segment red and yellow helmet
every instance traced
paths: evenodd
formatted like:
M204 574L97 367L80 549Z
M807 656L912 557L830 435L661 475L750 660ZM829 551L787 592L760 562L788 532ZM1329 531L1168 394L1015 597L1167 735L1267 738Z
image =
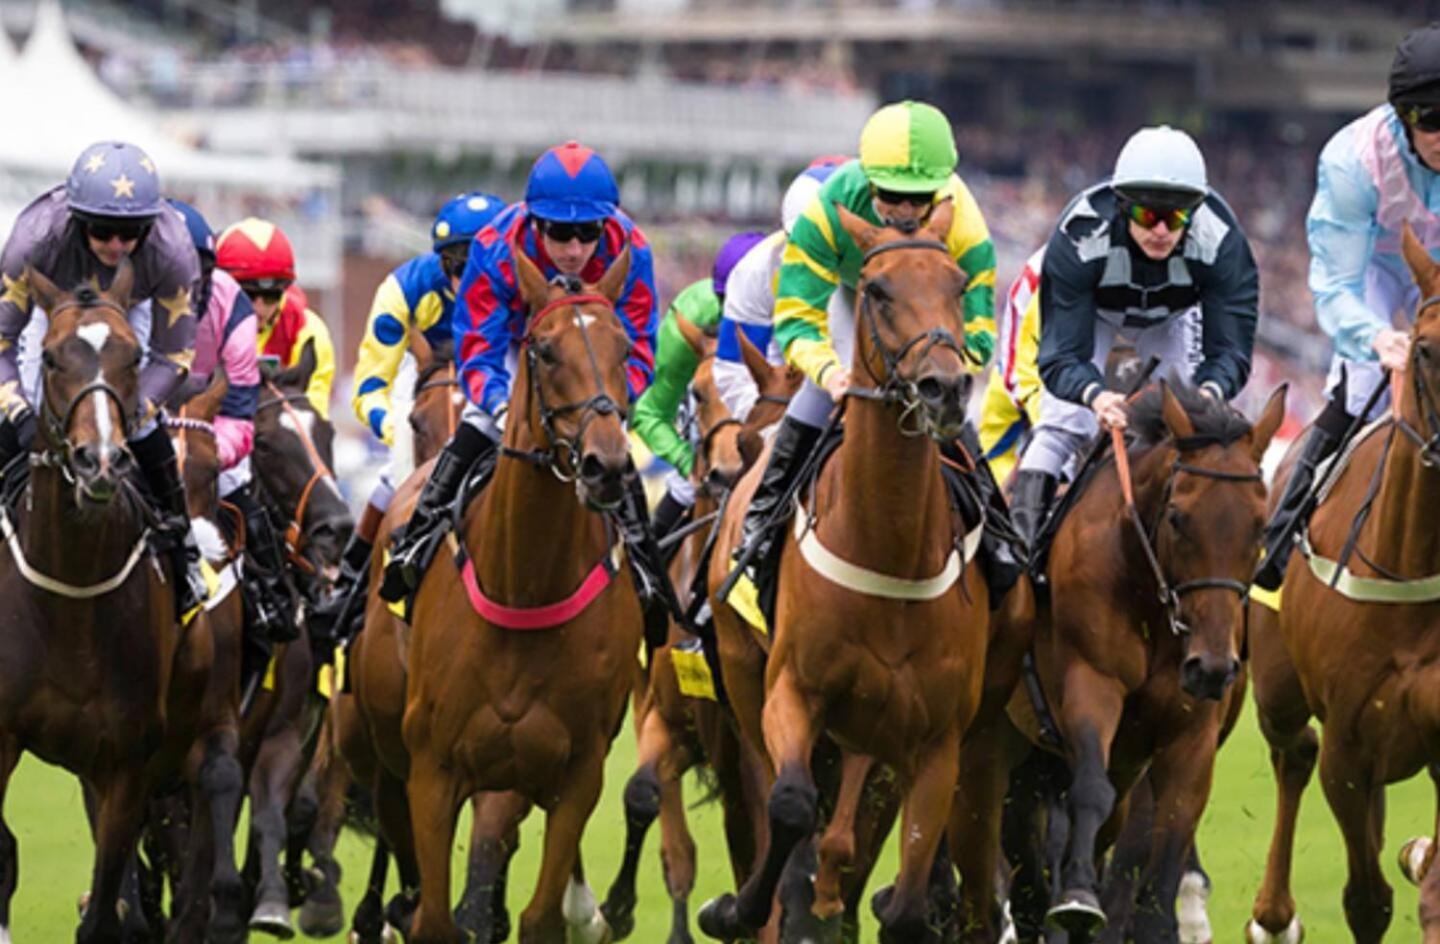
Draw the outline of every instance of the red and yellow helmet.
M295 281L295 258L291 243L282 230L272 222L251 217L229 226L219 237L216 249L216 264L230 273L238 282L276 288L281 288Z

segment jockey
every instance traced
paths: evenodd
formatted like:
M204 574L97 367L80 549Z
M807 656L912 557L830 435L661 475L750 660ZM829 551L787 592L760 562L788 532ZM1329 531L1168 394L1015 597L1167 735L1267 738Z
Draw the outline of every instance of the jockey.
M1420 241L1434 255L1440 252L1440 25L1432 24L1409 32L1397 46L1389 77L1388 101L1337 131L1319 154L1316 192L1306 221L1311 257L1309 281L1320 326L1333 339L1334 351L1328 382L1329 400L1308 431L1265 536L1266 555L1254 581L1263 588L1276 589L1282 581L1296 529L1308 518L1316 467L1338 449L1344 434L1388 372L1405 371L1410 358L1410 331L1395 328L1397 310L1408 320L1420 297L1399 249L1402 226L1407 219ZM1383 391L1364 420L1373 420L1389 407L1389 391Z
M462 388L469 400L457 433L442 450L386 570L382 596L394 602L417 587L451 503L470 469L478 463L490 464L497 454L512 379L505 357L526 334L528 314L518 283L513 254L521 251L549 278L577 288L582 282L595 283L628 245L631 254L629 270L615 309L632 343L627 369L630 399L637 399L651 381L657 313L651 251L644 233L618 205L619 189L605 161L590 149L572 140L548 150L535 162L527 181L525 200L508 207L478 234L463 276L453 323ZM645 580L650 587L664 586L658 559L651 561L641 543L653 546L641 483L634 475L620 513L637 580Z
M737 262L730 276L719 332L714 375L720 397L734 417L744 419L755 404L759 391L743 360L738 335L743 333L753 346L773 364L784 362L773 334L775 290L786 240L800 216L832 173L850 159L843 156L824 156L814 160L792 180L783 197L781 210L782 228L771 233Z
M997 326L997 351L994 367L986 387L978 432L981 447L995 477L1003 483L1011 474L1026 435L1038 423L1041 385L1037 364L1039 341L1039 279L1045 250L1042 246L1029 258L1007 293Z
M139 373L139 416L127 418L134 425L129 447L142 470L160 521L156 531L175 568L176 609L184 615L203 603L205 591L199 568L199 551L190 527L182 480L169 434L158 422L158 411L183 379L191 363L196 328L191 295L199 276L199 263L183 220L163 210L157 168L145 152L130 143L107 141L91 145L80 154L66 182L45 192L19 214L0 259L0 411L0 463L7 465L30 448L36 432L36 416L21 387L15 343L31 318L34 304L24 275L27 264L66 290L92 278L102 286L110 285L122 260L128 257L134 276L129 319L135 327L149 315L148 357Z
M737 262L764 237L762 233L750 231L731 236L722 246L715 258L711 276L691 284L676 296L662 322L657 341L654 381L635 404L633 428L652 452L675 468L667 480L667 492L656 508L651 524L658 539L670 532L695 501L695 489L689 478L694 466L694 445L676 429L675 420L700 361L675 323L682 318L712 337L718 333L728 280Z
M868 120L861 134L859 160L846 163L828 178L795 224L782 255L775 308L775 336L787 362L803 371L809 379L790 405L772 441L771 454L744 520L741 543L735 558L754 562L745 574L766 597L778 555L777 529L764 527L790 491L796 475L819 438L834 403L849 387L849 368L831 340L832 329L842 338L853 333L855 292L864 254L839 224L836 203L871 223L913 232L921 226L938 200L953 199L955 212L947 243L958 265L969 277L962 299L966 350L983 363L993 352L995 256L985 221L968 188L954 172L957 158L951 126L941 112L929 104L907 101L883 107ZM986 557L996 602L1019 574L1007 548L986 530ZM985 463L977 460L978 483L992 518L1005 516ZM827 308L838 293L841 299L827 317Z
M1140 358L1159 357L1160 375L1195 384L1211 398L1227 402L1238 394L1248 377L1257 318L1258 274L1249 243L1228 204L1208 186L1203 156L1190 135L1162 125L1140 129L1122 147L1112 179L1084 190L1068 204L1046 247L1039 284L1041 327L1039 370L1044 383L1039 423L1020 463L1012 498L1015 525L1032 546L1065 465L1097 433L1097 420L1107 428L1125 428L1125 395L1105 388L1103 371L1119 330L1133 336ZM1185 313L1198 306L1203 322L1201 352L1190 351L1196 333Z
M253 306L232 276L216 267L216 239L206 220L193 206L171 197L168 201L185 223L200 260L200 274L195 307L199 314L192 371L180 388L183 400L205 388L217 366L223 368L229 385L213 423L220 469L218 490L221 501L234 505L243 514L246 534L246 620L261 641L278 642L293 640L297 633L293 592L286 579L283 555L269 517L250 491L255 408L258 402L259 378L256 344L256 318Z
M308 343L313 343L316 366L308 383L306 396L315 412L323 419L329 419L329 404L335 369L333 344L328 328L318 314L309 309L295 282L296 274L294 253L288 236L272 222L251 217L229 226L218 239L216 264L235 278L254 306L258 319L257 345L262 363L269 361L284 369L298 364Z
M432 225L432 250L404 262L384 279L376 291L356 362L352 405L356 416L389 453L393 447L396 406L403 422L409 410L413 372L404 368L411 329L421 332L434 352L448 351L453 344L452 317L455 299L475 235L505 207L503 201L493 194L473 191L456 195L441 207ZM363 513L342 556L341 572L330 595L311 612L311 624L328 637L345 629L343 615L353 588L363 586L375 535L397 487L397 461L391 456L383 467Z

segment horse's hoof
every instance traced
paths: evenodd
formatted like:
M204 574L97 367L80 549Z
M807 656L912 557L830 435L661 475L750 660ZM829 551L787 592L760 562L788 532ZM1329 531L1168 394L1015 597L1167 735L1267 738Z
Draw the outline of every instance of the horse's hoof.
M400 944L400 935L393 926L386 923L377 939L366 939L353 929L348 936L348 944Z
M1107 918L1095 894L1087 889L1071 889L1062 894L1060 902L1047 911L1047 922L1071 935L1084 939L1097 933L1107 925Z
M1019 932L1013 917L1010 900L1007 898L1002 901L1002 918L1001 933L997 944L1020 944Z
M1203 874L1188 870L1182 878L1179 888L1176 907L1180 944L1212 944L1213 934L1208 915L1207 905L1210 892L1210 887Z
M567 941L571 944L608 944L612 940L610 928L601 912L589 887L572 879L567 888L562 904L562 913L567 924Z
M717 940L729 942L750 936L749 930L741 927L738 917L736 896L730 893L726 893L705 903L701 908L697 916L697 921L703 933Z
M1246 944L1301 944L1304 938L1304 929L1297 914L1282 933L1276 934L1271 933L1252 918L1246 925Z
M312 894L299 911L298 922L301 933L310 938L327 938L340 933L344 928L344 920L343 905L337 895L332 901Z
M634 903L612 902L607 900L600 908L600 912L611 929L613 940L617 942L625 940L634 931Z
M83 920L91 897L91 892L87 890L80 894L77 900L77 911L79 918Z
M1421 836L1413 838L1406 843L1399 851L1399 862L1400 870L1407 880L1418 886L1424 878L1426 870L1425 860L1433 841L1428 837Z
M291 920L290 910L285 902L267 901L259 904L253 912L249 922L250 931L268 934L283 940L288 940L294 937L295 932Z

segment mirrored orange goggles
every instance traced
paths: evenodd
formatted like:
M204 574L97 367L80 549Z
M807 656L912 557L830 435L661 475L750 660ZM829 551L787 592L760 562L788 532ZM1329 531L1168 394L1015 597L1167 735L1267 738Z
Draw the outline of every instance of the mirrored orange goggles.
M1145 229L1151 229L1163 221L1169 231L1175 232L1189 225L1194 211L1190 209L1179 209L1159 210L1136 203L1129 203L1126 207L1126 213L1129 219Z

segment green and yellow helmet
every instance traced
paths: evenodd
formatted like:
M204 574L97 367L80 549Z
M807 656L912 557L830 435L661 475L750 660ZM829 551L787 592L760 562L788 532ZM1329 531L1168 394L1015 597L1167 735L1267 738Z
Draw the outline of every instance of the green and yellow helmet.
M870 182L879 188L904 193L923 193L937 191L947 182L958 161L952 129L947 119L937 108L926 103L908 100L882 107L866 123L860 137L859 155L862 168Z

